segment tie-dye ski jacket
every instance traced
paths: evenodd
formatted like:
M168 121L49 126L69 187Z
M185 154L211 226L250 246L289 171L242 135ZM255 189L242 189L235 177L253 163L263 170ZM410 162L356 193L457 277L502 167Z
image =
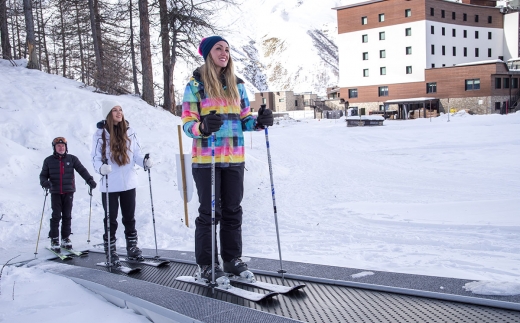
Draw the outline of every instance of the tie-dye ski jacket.
M213 110L222 117L223 124L218 132L215 133L216 137L215 146L215 167L223 167L238 166L244 164L245 160L244 139L243 131L254 131L256 127L256 120L251 114L249 102L243 81L237 77L237 85L240 97L240 101L238 101L234 104L228 104L227 101L219 98L207 98L204 93L204 87L198 69L197 69L187 85L184 93L182 109L182 115L183 129L187 136L193 138L192 153L192 167L197 168L211 167L211 153L210 138L202 135L199 127L205 116L209 114Z

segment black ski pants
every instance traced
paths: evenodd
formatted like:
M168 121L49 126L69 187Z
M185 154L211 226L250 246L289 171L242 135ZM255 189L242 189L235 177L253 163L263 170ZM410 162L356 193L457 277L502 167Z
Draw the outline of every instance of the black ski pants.
M226 262L230 261L234 258L242 256L242 234L241 229L243 212L242 211L241 202L243 197L244 166L222 167L215 167L215 225L220 224L220 229L219 234L222 259ZM197 265L207 265L211 264L211 214L212 210L211 205L212 201L211 186L211 168L193 168L192 172L198 193L200 206L198 210L199 214L195 221L196 226L195 233L195 253ZM218 248L215 240L215 261L218 262Z
M74 193L67 193L63 194L55 193L51 193L51 199L52 215L50 221L50 225L49 238L59 238L60 233L59 226L61 219L61 238L68 238L71 233L71 213L73 205L73 197Z
M108 193L109 201L110 232L111 243L115 241L115 237L118 226L117 218L120 205L121 209L122 217L122 222L125 228L125 237L135 234L137 234L135 227L136 190L135 189L119 192L112 192ZM104 223L105 234L103 236L104 241L108 240L107 234L106 211L106 193L102 193L102 201L105 212Z

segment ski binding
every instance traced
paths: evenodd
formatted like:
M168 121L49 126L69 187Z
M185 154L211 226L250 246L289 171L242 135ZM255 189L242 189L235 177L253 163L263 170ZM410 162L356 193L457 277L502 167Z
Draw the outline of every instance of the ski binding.
M117 270L122 272L126 274L132 274L137 273L141 271L141 268L132 268L121 265L122 264L116 265L111 265L111 266L106 262L101 262L96 264L98 266L100 266Z
M217 279L217 286L214 287L214 289L246 299L252 301L256 302L271 298L279 294L276 292L270 292L266 294L248 291L237 287L235 287L229 284L229 280L225 275ZM208 283L202 279L190 276L179 276L175 280L193 284L205 287L210 287Z
M129 257L121 259L120 261L131 263L148 265L150 266L159 267L170 264L170 262L168 261L158 259L156 259L145 258L141 256L139 257Z

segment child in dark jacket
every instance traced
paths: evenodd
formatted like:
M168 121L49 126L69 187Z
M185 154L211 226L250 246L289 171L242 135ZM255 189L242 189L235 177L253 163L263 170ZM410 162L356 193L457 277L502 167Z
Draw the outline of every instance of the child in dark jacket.
M50 191L51 195L52 215L50 222L50 228L49 237L51 240L51 249L56 252L61 252L59 237L59 224L61 219L62 223L61 230L61 248L72 249L72 244L69 237L71 233L71 212L73 204L73 195L76 190L74 170L76 170L80 175L93 190L96 186L96 183L85 167L81 163L77 157L68 153L67 142L64 137L57 137L52 142L54 153L44 160L40 176L40 183L43 188Z

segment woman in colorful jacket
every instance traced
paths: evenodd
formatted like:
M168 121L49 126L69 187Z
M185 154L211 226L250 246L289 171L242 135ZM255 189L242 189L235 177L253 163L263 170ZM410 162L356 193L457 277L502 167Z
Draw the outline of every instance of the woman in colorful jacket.
M202 40L199 47L199 53L203 56L205 64L195 70L185 90L183 101L182 119L184 132L193 139L192 154L192 171L198 194L200 206L198 210L199 214L195 221L195 251L196 261L199 266L201 278L211 282L213 267L216 279L223 276L225 272L238 275L247 270L247 265L241 260L242 252L242 206L245 156L243 131L252 131L273 125L272 111L266 110L255 119L251 113L244 83L241 79L235 76L233 61L231 57L229 43L220 36L211 36ZM211 214L212 210L211 177L212 150L209 137L215 133L215 224L220 223L220 245L224 268L218 263L218 248L215 248L215 263L212 265L211 244Z
M152 162L148 156L143 156L136 134L125 119L121 105L115 101L105 100L102 104L102 112L105 119L97 124L97 130L93 137L92 152L91 152L93 167L102 177L100 185L103 207L106 213L107 207L106 203L107 181L108 185L110 227L110 252L108 247L108 242L106 216L104 220L105 232L103 236L105 252L108 260L108 253L111 252L112 265L119 265L119 258L116 252L116 232L118 225L117 219L119 206L121 207L122 219L126 241L127 256L131 259L142 261L141 251L137 246L137 232L135 224L136 189L138 182L135 164L147 169L152 167Z

